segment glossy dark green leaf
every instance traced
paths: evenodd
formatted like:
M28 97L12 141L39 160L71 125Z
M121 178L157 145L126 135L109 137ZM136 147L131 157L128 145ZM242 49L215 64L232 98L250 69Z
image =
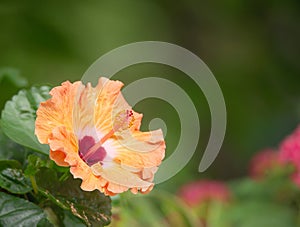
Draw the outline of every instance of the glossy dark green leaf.
M12 193L17 194L24 194L29 192L33 189L32 188L30 185L30 183L27 178L25 178L21 170L19 169L15 169L7 168L1 171L0 172L0 187Z
M53 225L47 225L47 223L39 223L40 227L51 226L55 225L53 226L67 227L71 226L72 227L85 227L86 225L81 219L73 215L69 210L63 209L60 207L56 205L46 198L45 197L41 200L43 201L42 203L43 209L47 217L47 220ZM40 225L40 224L44 224L45 225Z
M66 210L63 212L64 216L63 222L64 226L69 227L67 226L78 227L84 227L86 226L79 218L75 216L69 211Z
M40 222L47 217L46 216L41 208L40 208L36 205L23 199L0 192L0 226L8 226L6 227L12 226L16 227L21 226L37 226L39 222Z
M79 218L84 221L86 225L91 226L104 226L110 224L111 210L111 199L98 191L86 192L80 189L81 180L75 179L71 176L66 180L60 182L56 173L53 169L42 168L36 175L36 181L40 191L43 195L60 207L71 212L75 216Z
M49 222L49 220L45 218L41 219L41 220L37 225L37 227L53 227L53 224Z
M12 193L17 194L23 194L27 193L32 190L31 185L29 181L24 175L21 169L18 168L21 166L17 161L11 160L0 160L0 188L2 188Z
M4 133L10 138L16 142L22 145L30 148L44 154L49 154L49 149L48 145L43 145L39 143L34 133L35 125L36 111L40 103L41 102L46 100L50 97L49 94L50 87L44 86L39 88L33 87L29 90L22 90L9 101L6 102L4 110L2 111L1 120L1 126Z
M20 161L22 164L26 158L28 151L26 148L16 143L6 136L3 132L1 128L0 129L0 160L7 160L12 159Z

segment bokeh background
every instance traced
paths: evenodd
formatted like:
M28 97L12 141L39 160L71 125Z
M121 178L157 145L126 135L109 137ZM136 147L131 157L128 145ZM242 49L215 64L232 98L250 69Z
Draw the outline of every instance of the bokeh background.
M250 157L259 150L268 147L276 147L281 139L295 128L300 120L300 44L300 2L296 0L272 1L231 0L227 1L180 1L156 0L150 1L140 0L104 1L10 1L0 0L0 68L6 71L8 66L27 79L30 85L49 84L55 86L66 80L80 80L86 69L99 57L109 51L122 45L138 41L153 40L169 42L186 48L200 57L209 67L214 74L223 92L227 107L228 121L226 137L220 153L213 165L204 173L198 173L197 169L207 142L210 131L210 115L208 105L200 89L185 75L177 70L166 66L151 64L142 64L126 68L113 77L127 84L135 80L150 76L157 76L169 79L184 89L193 101L198 111L201 124L201 134L198 147L192 159L184 170L168 181L157 186L172 192L176 191L180 185L196 179L207 178L222 180L235 179L246 174ZM168 128L167 138L167 157L171 154L177 144L180 131L179 117L174 108L162 100L148 99L136 105L135 109L144 113L143 129L147 129L150 119L157 117L163 118ZM17 88L8 80L3 77L0 86L1 92L0 103L2 109L5 101L17 92Z

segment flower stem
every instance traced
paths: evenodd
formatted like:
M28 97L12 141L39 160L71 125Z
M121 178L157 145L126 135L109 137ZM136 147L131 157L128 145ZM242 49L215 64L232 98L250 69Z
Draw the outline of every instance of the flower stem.
M33 190L35 194L38 194L38 187L34 176L30 176L30 180L33 188Z
M65 180L69 177L69 173L67 170L59 179L60 182Z

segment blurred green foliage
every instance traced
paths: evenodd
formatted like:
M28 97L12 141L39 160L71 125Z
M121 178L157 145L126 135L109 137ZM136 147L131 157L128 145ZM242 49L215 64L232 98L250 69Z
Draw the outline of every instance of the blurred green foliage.
M300 80L300 43L300 2L296 0L278 1L239 1L235 0L227 1L157 1L135 0L113 1L15 1L0 0L0 67L11 67L17 69L32 84L49 84L56 85L66 80L79 80L87 68L100 56L112 49L131 42L149 40L156 40L174 43L186 48L200 57L211 69L223 90L228 112L228 125L227 134L221 152L213 165L206 173L198 173L197 169L210 132L210 118L208 106L199 88L184 74L168 67L149 64L133 66L123 70L114 77L127 83L148 76L159 76L169 79L181 86L190 96L199 112L201 127L201 135L198 148L193 159L184 170L171 180L158 186L175 191L178 185L193 179L209 176L213 178L235 178L245 173L247 169L247 162L254 152L265 147L274 146L299 123L300 115L300 91L298 87ZM180 127L178 116L175 110L167 104L157 100L145 100L137 105L136 109L145 114L144 129L152 118L161 116L166 122L168 126L167 145L167 157L172 152L178 140ZM0 80L1 93L0 104L2 109L4 104L19 88L13 81Z

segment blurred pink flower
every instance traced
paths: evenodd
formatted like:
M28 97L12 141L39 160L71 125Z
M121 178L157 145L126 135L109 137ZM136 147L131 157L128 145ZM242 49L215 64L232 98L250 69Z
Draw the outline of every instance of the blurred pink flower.
M289 163L293 165L295 169L295 171L293 175L292 176L294 183L300 187L300 126L298 126L293 133L285 138L280 145L279 150L279 160L285 163Z
M257 179L262 179L266 174L269 171L273 168L279 165L280 165L279 156L278 152L275 151L271 149L267 149L263 150L254 155L250 162L249 169L249 173L252 178Z
M213 200L222 201L227 202L230 198L230 192L228 188L224 183L217 181L204 180L200 180L200 181L193 182L185 185L179 190L179 195L187 204L191 206L195 206L201 203Z

